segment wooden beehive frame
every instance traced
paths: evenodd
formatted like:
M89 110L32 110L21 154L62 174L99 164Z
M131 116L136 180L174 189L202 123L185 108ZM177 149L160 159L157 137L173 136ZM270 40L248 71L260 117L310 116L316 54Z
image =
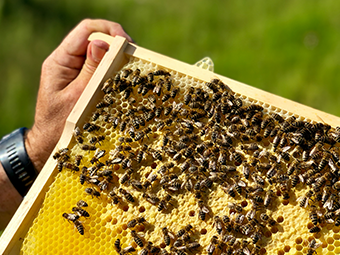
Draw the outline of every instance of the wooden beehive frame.
M130 57L132 56L187 75L200 80L209 81L213 78L217 78L222 80L226 84L235 92L242 95L255 102L262 104L272 110L279 109L281 113L303 117L306 121L324 122L334 126L340 126L340 118L292 101L258 89L250 86L185 63L167 57L127 42L125 38L117 36L113 37L98 33L93 33L88 40L100 39L106 41L112 45L104 57L90 81L68 118L65 125L64 131L55 149L67 147L72 139L72 133L75 127L79 123L83 123L85 118L91 114L95 108L95 104L101 96L100 89L102 85L113 73L118 71L128 62ZM56 167L56 162L51 155L40 174L1 237L0 242L0 254L19 254L21 246L25 236L40 208L44 199L45 195L57 172Z

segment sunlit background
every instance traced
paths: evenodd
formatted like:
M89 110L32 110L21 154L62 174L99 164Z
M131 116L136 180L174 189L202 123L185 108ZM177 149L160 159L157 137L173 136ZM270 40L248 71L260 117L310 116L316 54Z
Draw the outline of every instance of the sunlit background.
M102 18L119 22L140 46L188 63L194 63L207 55L215 62L215 72L262 89L336 115L340 116L340 59L340 1L325 0L321 1L299 0L274 1L260 0L255 1L237 0L210 1L204 0L187 1L179 0L166 1L152 0L98 0L94 1L74 0L0 0L0 131L0 137L16 128L23 126L30 127L33 123L34 111L41 65L43 61L57 46L68 32L84 18Z

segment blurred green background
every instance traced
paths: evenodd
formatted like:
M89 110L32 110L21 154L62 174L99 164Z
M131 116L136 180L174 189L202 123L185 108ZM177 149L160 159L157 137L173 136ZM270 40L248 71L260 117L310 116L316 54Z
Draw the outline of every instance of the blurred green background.
M119 22L140 46L188 63L193 63L208 55L215 62L215 72L262 89L339 116L340 112L340 37L340 1L330 0L317 1L303 0L270 1L264 0L251 1L241 0L208 1L200 0L191 1L175 0L170 1L144 0L98 0L94 1L74 0L49 1L45 0L0 0L0 112L0 137L16 128L23 126L30 127L33 123L35 103L39 82L40 69L43 61L58 45L66 34L79 22L84 18L102 18Z

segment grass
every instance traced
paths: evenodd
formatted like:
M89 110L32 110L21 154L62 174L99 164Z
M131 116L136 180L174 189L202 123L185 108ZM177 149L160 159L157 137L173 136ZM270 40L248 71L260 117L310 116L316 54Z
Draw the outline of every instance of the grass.
M166 2L151 0L108 0L86 1L77 0L69 1L13 0L0 2L0 28L1 32L0 49L0 73L1 81L0 108L1 112L0 125L0 137L20 126L30 127L33 123L35 103L39 82L40 68L43 61L60 42L67 32L83 18L102 18L119 22L140 46L188 63L193 63L206 56L210 56L215 64L215 72L265 90L336 115L340 115L340 73L338 69L340 65L340 49L339 42L340 17L337 11L340 6L340 2L328 0L311 2L306 0L300 1L270 2L262 0L254 2L244 0L234 1L183 1L175 0Z

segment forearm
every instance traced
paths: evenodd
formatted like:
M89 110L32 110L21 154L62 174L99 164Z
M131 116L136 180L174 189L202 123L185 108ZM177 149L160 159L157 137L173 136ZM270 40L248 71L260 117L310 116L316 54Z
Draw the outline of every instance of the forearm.
M1 164L0 165L0 195L1 193L0 200L0 230L4 229L12 217L22 200L22 198L18 191L16 190L10 181L8 177Z

